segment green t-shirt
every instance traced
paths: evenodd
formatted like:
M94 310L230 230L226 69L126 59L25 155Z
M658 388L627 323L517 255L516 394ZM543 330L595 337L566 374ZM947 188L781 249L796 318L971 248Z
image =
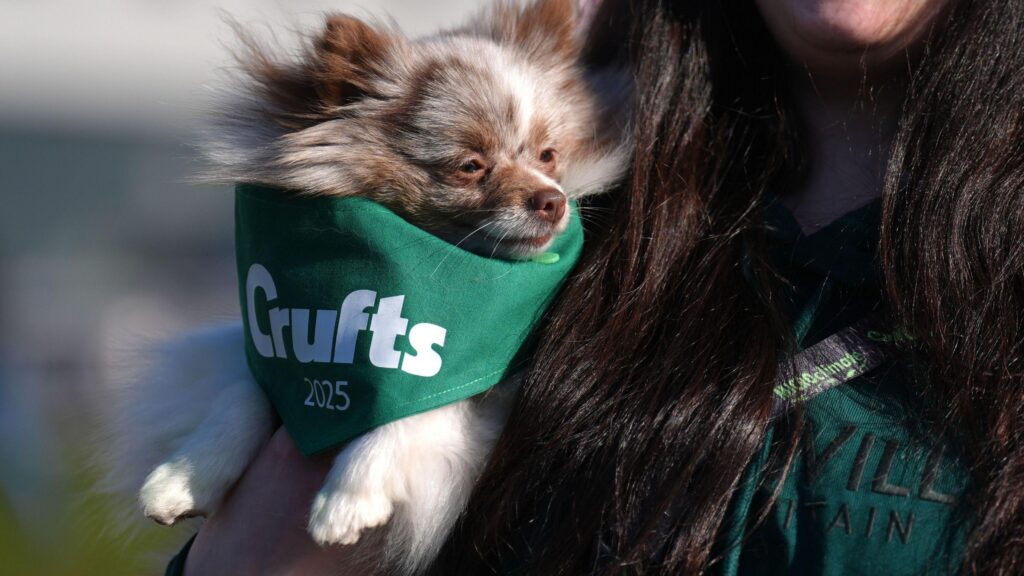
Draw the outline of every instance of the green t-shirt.
M781 486L778 499L763 523L752 529L771 489L778 487L778 480L757 483L770 441L787 434L784 419L766 436L765 446L733 504L721 573L730 576L792 574L826 575L883 574L887 576L956 573L962 557L962 523L955 504L966 475L953 456L919 430L904 408L911 377L909 359L897 358L874 371L818 395L804 403L807 431L797 458ZM790 301L797 346L804 349L881 308L883 291L875 257L880 206L876 202L847 214L816 233L805 236L783 206L774 203L768 210L774 260L791 285Z

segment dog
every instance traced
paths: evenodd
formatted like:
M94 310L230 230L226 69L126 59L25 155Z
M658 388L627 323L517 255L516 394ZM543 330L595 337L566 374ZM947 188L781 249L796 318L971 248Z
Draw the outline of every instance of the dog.
M505 1L485 10L462 27L413 41L394 28L343 15L328 15L322 32L310 39L300 57L279 60L247 35L239 59L243 76L215 116L204 150L211 166L203 179L223 183L253 183L304 195L361 196L383 204L413 224L467 250L498 258L523 259L542 253L568 225L568 201L607 190L621 178L626 162L623 127L606 95L595 91L593 78L579 65L580 22L571 0L537 0L525 6ZM244 357L241 324L193 332L157 348L143 376L131 381L124 394L132 409L119 411L116 475L122 490L136 490L145 515L164 525L212 512L277 426L274 411L249 372ZM513 378L478 396L383 425L353 440L341 450L310 512L308 531L319 544L353 544L370 528L387 524L385 554L405 573L415 573L430 563L466 503L470 490L502 428L517 387Z

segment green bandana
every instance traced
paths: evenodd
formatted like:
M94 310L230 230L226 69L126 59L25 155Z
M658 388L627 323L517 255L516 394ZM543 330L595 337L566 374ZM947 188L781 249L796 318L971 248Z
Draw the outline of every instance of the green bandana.
M498 383L511 369L535 326L579 257L584 238L575 206L567 231L556 239L550 251L531 261L510 261L471 254L412 225L383 206L362 198L302 197L242 184L236 188L236 250L248 364L304 455L329 449L382 424L473 396Z

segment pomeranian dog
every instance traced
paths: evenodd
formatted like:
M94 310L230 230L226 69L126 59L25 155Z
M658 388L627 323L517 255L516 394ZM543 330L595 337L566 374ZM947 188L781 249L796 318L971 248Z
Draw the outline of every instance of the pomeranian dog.
M522 259L543 252L568 223L567 201L608 189L623 173L625 146L619 142L622 110L612 110L578 62L580 33L574 1L538 0L525 6L505 1L486 10L463 27L414 41L392 28L341 15L330 16L299 58L277 59L249 39L240 60L245 75L214 123L206 150L213 180L225 183L254 183L310 195L363 196L385 205L410 222L454 244L482 254ZM131 380L123 398L132 408L118 411L115 478L118 489L137 491L145 515L163 524L212 512L277 426L274 411L247 369L241 324L189 334L156 350L142 377ZM309 515L311 537L321 544L352 544L368 529L387 523L384 554L405 573L414 573L430 563L465 504L473 483L502 428L516 385L506 381L485 394L383 425L353 440L339 453Z

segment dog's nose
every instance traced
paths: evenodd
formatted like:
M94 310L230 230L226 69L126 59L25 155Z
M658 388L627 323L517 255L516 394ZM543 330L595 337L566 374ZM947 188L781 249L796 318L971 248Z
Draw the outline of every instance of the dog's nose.
M563 193L553 188L536 191L529 199L529 207L539 219L553 224L559 222L565 213L566 205L566 198Z

